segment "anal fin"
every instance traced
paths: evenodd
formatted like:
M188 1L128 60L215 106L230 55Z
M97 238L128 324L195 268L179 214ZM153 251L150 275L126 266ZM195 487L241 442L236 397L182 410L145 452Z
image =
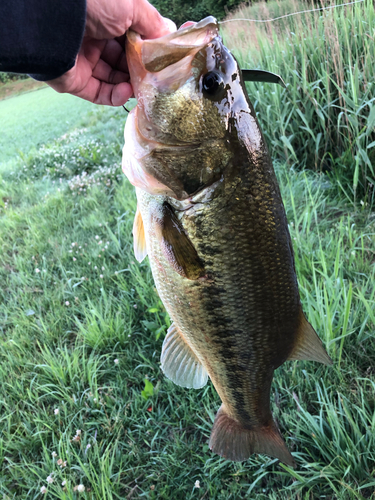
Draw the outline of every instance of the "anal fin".
M210 449L215 453L231 461L242 461L247 460L253 453L262 453L278 459L291 467L295 467L295 462L288 449L273 420L267 426L254 426L249 428L245 427L226 413L224 405L222 405L217 413L212 430L209 442Z
M147 255L147 251L145 235L144 226L142 216L137 204L137 209L134 220L133 227L133 245L135 257L138 262L142 262Z
M324 348L322 342L313 328L306 319L301 309L300 314L300 321L296 343L291 353L288 358L288 360L305 360L316 361L328 365L332 365L333 363Z
M190 347L185 341L176 326L172 323L163 342L161 358L161 367L165 375L176 384L188 388L193 388L197 389L206 385L208 379L208 375L206 370Z

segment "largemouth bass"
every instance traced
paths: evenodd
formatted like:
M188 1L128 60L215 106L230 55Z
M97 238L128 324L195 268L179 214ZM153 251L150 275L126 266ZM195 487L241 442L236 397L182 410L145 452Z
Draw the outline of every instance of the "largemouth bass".
M274 370L287 360L303 359L332 364L320 340L302 312L295 269L293 251L284 208L271 160L253 108L248 98L239 66L220 38L216 19L209 17L198 23L187 23L175 32L156 40L143 40L137 33L129 32L126 49L131 80L138 102L126 121L122 169L136 188L138 204L133 230L135 255L140 262L148 254L157 290L173 322L164 340L160 364L165 375L178 385L189 388L202 388L210 377L222 401L214 422L209 445L214 452L230 460L243 461L254 453L265 453L294 467L294 461L272 417L270 406L270 391Z

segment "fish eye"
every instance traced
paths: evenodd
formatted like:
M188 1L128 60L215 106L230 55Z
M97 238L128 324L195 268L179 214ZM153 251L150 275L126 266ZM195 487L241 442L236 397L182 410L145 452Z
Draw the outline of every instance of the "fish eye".
M224 82L222 77L217 71L211 71L202 76L202 88L203 94L207 97L216 97L218 93L224 89Z

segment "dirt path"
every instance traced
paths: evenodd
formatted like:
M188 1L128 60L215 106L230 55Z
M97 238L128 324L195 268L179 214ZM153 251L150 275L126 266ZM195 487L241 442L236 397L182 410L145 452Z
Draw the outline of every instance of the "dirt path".
M47 85L43 82L41 82L31 79L33 78L28 78L28 79L12 81L8 82L4 84L0 83L0 100L2 100L22 93L38 89Z

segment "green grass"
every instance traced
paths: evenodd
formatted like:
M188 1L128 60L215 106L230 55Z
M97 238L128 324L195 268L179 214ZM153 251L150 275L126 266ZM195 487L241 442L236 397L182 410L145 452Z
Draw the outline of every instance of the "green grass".
M0 325L0 491L6 499L41 498L40 487L47 487L47 498L67 499L82 498L102 500L131 498L170 499L321 499L374 499L375 483L375 359L374 216L364 205L354 212L351 204L337 196L335 188L324 175L297 172L279 164L277 168L295 250L298 277L305 312L323 340L335 363L332 368L309 362L288 362L276 371L272 392L273 412L299 467L294 471L263 455L254 456L244 463L230 463L210 453L207 443L214 416L221 402L211 384L198 391L179 388L163 376L159 362L162 342L169 320L156 293L147 261L139 265L133 257L131 232L135 208L134 190L119 172L125 111L97 107L82 118L76 131L68 131L68 124L56 132L57 139L26 151L24 160L2 169L0 221L0 274L1 286ZM75 116L76 99L64 103L64 116ZM53 102L40 113L52 116ZM86 487L83 494L73 489L81 483ZM18 98L8 100L18 109Z
M85 115L94 109L95 105L67 94L58 94L49 87L34 92L26 93L13 98L0 101L0 121L1 125L0 144L0 157L2 163L15 158L21 158L32 149L38 150L39 146L55 139L68 131L83 119Z

